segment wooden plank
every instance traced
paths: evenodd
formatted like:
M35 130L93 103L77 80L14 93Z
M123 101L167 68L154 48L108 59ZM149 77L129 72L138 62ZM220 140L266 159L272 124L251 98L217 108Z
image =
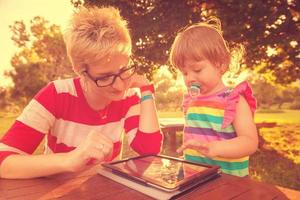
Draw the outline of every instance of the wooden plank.
M8 180L0 179L0 192L6 190L8 190L22 188L33 186L44 183L44 179L46 178L40 178L36 179L20 180Z
M288 199L300 199L300 191L293 190L291 189L278 186L276 186L276 188L286 195Z
M205 183L201 185L192 191L191 191L180 198L181 199L199 199L200 196L201 198L201 200L203 195L208 194L216 190L216 189L221 187L227 184L229 184L230 180L227 179L226 176L221 175L221 177L215 179Z
M118 200L122 199L123 200L132 200L130 199L139 200L152 200L153 198L147 196L134 190L127 188L130 190L123 190L119 192L115 192L113 196L107 196L104 198L102 198L102 195L100 199L105 199L109 200L113 199Z
M8 199L17 199L15 200L22 199L31 199L38 199L46 194L52 193L50 192L57 187L57 184L54 184L53 181L48 182L46 181L41 183L26 187L19 187L15 189L6 190L5 193L5 198ZM19 180L20 182L22 181L20 180ZM53 196L51 195L50 195L51 197Z

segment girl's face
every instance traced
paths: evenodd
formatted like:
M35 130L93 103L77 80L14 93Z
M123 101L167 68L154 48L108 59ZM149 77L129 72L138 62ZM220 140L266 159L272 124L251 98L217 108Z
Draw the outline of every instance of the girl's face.
M197 61L189 59L188 59L184 61L184 66L181 70L182 73L184 77L185 83L189 89L192 83L197 83L201 85L200 91L201 95L205 95L213 93L224 87L224 85L222 81L222 74L221 69L218 68L213 65L207 60Z
M98 61L93 63L89 63L89 66L86 72L85 72L89 81L88 82L88 89L93 95L97 95L101 98L112 101L115 100L119 100L123 98L126 91L130 87L131 76L134 72L130 65L129 60L130 60L128 55L120 54L113 54L115 55L105 57Z

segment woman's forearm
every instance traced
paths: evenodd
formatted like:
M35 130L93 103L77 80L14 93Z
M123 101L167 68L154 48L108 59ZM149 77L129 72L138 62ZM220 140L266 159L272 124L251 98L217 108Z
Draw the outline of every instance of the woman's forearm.
M154 95L153 98L145 100L141 102L140 113L139 128L142 132L147 133L151 133L155 132L159 130L159 125L156 108L154 99ZM146 91L142 93L142 97L148 95L153 95L151 92L147 91Z
M8 157L4 160L0 166L0 177L10 179L19 179L32 178L41 177L68 171L68 169L65 157L67 153L56 153L58 154L38 155L12 155Z

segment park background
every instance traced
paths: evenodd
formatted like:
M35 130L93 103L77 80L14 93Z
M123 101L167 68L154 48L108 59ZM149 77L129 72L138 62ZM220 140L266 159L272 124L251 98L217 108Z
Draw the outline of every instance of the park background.
M122 14L128 21L133 41L133 59L137 63L139 72L144 73L155 83L157 107L161 118L177 117L182 118L181 103L182 97L185 90L181 76L168 62L169 49L177 32L186 25L206 19L210 16L218 16L222 22L223 34L231 49L240 44L244 45L246 52L240 70L234 74L225 74L224 79L229 85L234 85L246 79L251 83L258 102L258 108L254 121L258 123L274 124L270 127L260 128L260 149L250 158L250 177L257 180L293 189L300 190L300 57L300 3L296 0L278 0L274 1L260 0L163 0L84 0L30 0L26 1L18 0L0 0L0 14L4 21L10 24L2 23L0 31L1 54L9 58L9 62L1 62L6 59L0 56L0 68L3 73L0 83L0 139L36 92L50 81L75 76L66 54L63 38L63 33L66 26L66 18L73 12L81 6L96 6L111 5L119 8ZM163 154L173 155L168 146L169 138L165 136ZM177 139L180 145L182 133L178 132ZM10 38L4 38L2 33L8 34ZM131 155L130 149L123 156ZM42 146L36 151L41 153ZM9 41L14 45L11 49ZM31 15L25 14L29 11Z

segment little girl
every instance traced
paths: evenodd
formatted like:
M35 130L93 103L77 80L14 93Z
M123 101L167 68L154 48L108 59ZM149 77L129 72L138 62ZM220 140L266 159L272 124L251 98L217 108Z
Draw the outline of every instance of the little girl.
M255 152L258 146L258 136L254 120L254 114L256 107L256 101L252 95L252 90L247 82L243 82L233 88L226 87L222 80L222 76L232 65L232 54L229 49L226 42L223 38L219 20L214 18L213 23L197 23L186 28L177 35L171 49L170 58L171 64L179 69L183 75L189 94L184 96L183 107L185 115L185 125L183 137L183 145L176 151L180 152L184 151L184 157L187 160L216 165L219 165L224 173L240 176L244 176L248 175L249 155Z

